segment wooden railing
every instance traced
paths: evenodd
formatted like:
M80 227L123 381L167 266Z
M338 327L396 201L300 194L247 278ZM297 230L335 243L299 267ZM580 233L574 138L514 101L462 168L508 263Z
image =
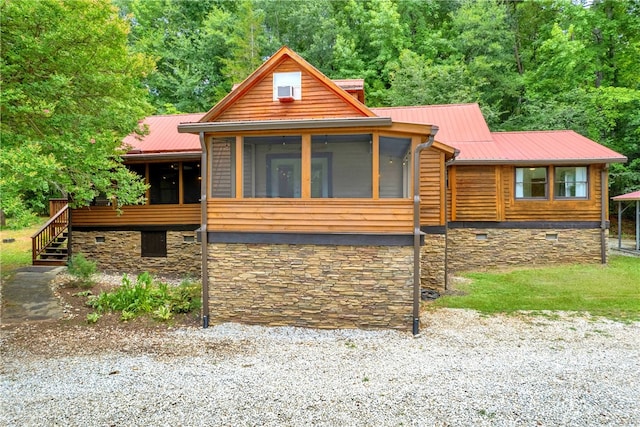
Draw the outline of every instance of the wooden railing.
M40 254L57 238L67 230L69 225L69 211L68 204L66 204L60 209L31 237L32 241L32 262L35 262Z
M56 199L49 199L49 214L50 218L57 214L60 210L64 208L64 206L68 204L68 200L65 198L58 198Z

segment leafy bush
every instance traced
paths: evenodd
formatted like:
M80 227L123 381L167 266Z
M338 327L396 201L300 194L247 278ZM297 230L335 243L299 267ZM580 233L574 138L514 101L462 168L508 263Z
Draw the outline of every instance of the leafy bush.
M87 260L82 253L80 253L72 256L68 263L68 273L75 278L76 283L80 286L88 288L93 286L95 283L94 277L97 271L97 267L95 262Z
M171 286L163 282L156 282L150 274L146 272L139 275L134 284L127 275L123 275L122 284L112 292L103 292L97 296L90 296L87 304L95 309L98 314L109 311L121 311L121 321L127 321L143 314L150 314L156 319L164 321L172 318L175 313L188 313L199 309L201 304L200 297L200 284L185 280L178 286Z

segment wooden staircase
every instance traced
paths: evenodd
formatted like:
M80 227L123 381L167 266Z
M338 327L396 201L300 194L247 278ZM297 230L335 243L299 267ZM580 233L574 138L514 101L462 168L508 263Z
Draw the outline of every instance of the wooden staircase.
M69 252L68 244L69 216L69 209L66 200L63 206L51 204L52 207L59 208L57 211L51 210L54 214L32 237L32 265L67 265Z

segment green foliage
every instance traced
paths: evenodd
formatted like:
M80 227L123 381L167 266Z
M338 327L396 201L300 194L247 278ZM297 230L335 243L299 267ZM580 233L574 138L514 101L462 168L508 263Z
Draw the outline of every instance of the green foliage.
M122 284L112 292L104 292L96 296L91 296L86 303L100 313L111 311L121 311L121 321L127 321L143 314L151 314L153 318L164 321L172 318L177 313L189 313L199 309L201 305L200 298L200 285L187 280L176 286L171 286L166 283L155 281L150 274L145 272L139 275L134 284L127 275L123 275Z
M87 260L81 252L73 255L69 261L67 269L68 273L74 277L77 285L88 288L92 287L95 283L94 277L97 272L97 266L95 262Z
M95 324L100 318L101 316L98 312L87 313L86 319L87 323L91 324Z
M127 46L128 26L108 0L44 0L3 2L0 25L2 43L0 72L3 96L0 101L2 150L0 154L0 167L3 172L0 178L1 205L9 216L21 217L24 211L44 212L47 198L53 195L69 196L72 206L84 206L101 192L121 205L141 202L146 186L134 175L128 172L120 160L122 138L136 127L138 120L149 112L146 91L140 84L140 79L152 69L152 62L144 55L131 53Z
M473 309L485 313L510 313L522 310L553 310L587 312L593 315L622 320L640 320L640 261L635 257L612 256L607 266L595 265L577 265L530 269L519 269L504 273L474 273L466 275L473 280L470 284L457 286L460 290L468 294L459 296L445 296L435 301L436 306Z

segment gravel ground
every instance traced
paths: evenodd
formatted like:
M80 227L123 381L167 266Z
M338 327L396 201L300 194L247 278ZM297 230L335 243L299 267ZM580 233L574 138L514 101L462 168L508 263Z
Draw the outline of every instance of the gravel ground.
M423 315L424 334L417 338L399 332L346 330L331 331L224 324L207 329L187 328L138 331L84 327L62 331L51 329L37 336L33 326L0 330L2 365L0 372L0 425L76 426L223 425L334 425L501 426L505 425L640 426L640 323L625 324L557 312L547 316L481 316L472 311L443 309ZM82 345L63 344L72 337L84 341Z

